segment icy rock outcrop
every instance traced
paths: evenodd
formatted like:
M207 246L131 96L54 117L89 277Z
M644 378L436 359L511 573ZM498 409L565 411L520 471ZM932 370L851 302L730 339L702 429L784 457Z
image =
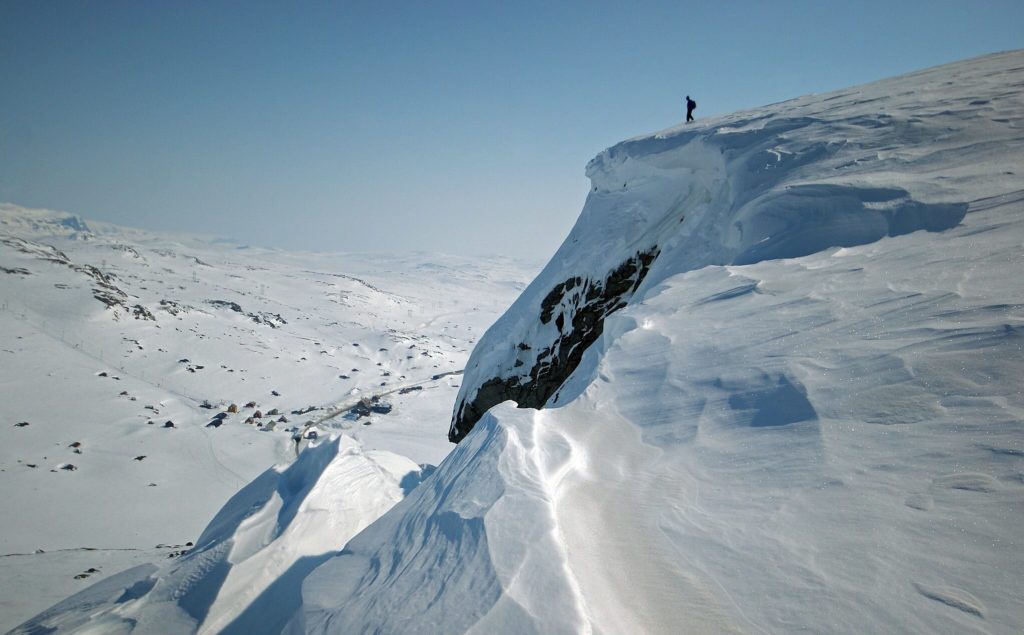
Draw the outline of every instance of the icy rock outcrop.
M627 305L641 288L651 288L665 277L711 265L745 265L767 260L805 256L833 247L850 247L921 230L936 232L954 227L963 219L968 207L961 192L928 174L928 146L934 141L925 123L907 103L889 113L860 112L854 88L820 102L811 96L755 112L736 114L627 141L601 152L586 168L593 185L580 218L547 267L478 343L469 361L449 431L449 440L459 442L490 407L508 399L522 407L543 408L578 364L585 349L601 336L604 318Z
M584 352L602 334L605 317L624 307L644 279L652 263L658 255L658 249L655 245L630 257L612 270L602 280L575 276L557 284L541 301L539 320L541 327L554 323L553 342L536 352L523 341L516 345L515 369L525 366L524 358L531 360L527 375L496 376L484 382L471 400L461 402L449 434L449 440L457 443L491 407L508 400L515 401L520 407L541 408L579 364Z

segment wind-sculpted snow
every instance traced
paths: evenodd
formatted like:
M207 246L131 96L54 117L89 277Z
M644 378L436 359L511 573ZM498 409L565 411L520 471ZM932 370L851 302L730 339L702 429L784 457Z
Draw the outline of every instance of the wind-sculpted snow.
M303 620L293 625L296 630L313 633L348 633L372 631L381 633L502 632L531 633L578 631L586 622L576 585L569 574L564 549L552 516L552 492L548 489L551 478L576 460L570 447L536 427L534 411L511 411L501 426L486 418L481 425L488 430L459 446L437 472L394 510L348 544L342 553L320 567L303 585Z
M535 483L514 485L496 458L476 462L456 475L442 466L430 486L470 488L466 478L504 490L489 509L533 492L546 504L519 510L513 528L535 523L559 548L531 585L562 585L573 592L565 600L492 621L487 609L508 597L512 585L495 572L491 585L460 572L420 581L432 607L445 606L460 632L552 632L1019 632L1024 625L1024 557L1017 544L1024 521L1024 404L1018 384L1024 368L1024 290L1018 279L1024 230L1024 54L1017 52L974 60L827 95L811 96L631 140L601 153L587 168L593 187L580 219L550 264L474 349L456 407L451 437L478 449L510 436L534 438L533 456L560 457ZM485 524L486 532L445 536L427 523L443 506L407 501L359 537L360 559L334 558L306 581L303 592L310 624L331 625L350 606L391 606L387 624L402 624L402 599L418 593L400 567L369 573L366 563L448 558L486 540L489 559L475 553L467 562L487 562L534 547L533 538ZM542 352L571 338L570 326L585 304L576 288L599 281L634 254L652 249L657 253L642 280L602 315L600 333L558 382L519 402L542 410L496 407L468 432L495 398L495 384L528 391ZM401 535L382 526L418 528L427 534L403 549ZM571 622L547 624L565 606ZM519 447L505 444L504 460L520 456ZM363 583L331 586L354 575Z
M281 609L258 603L262 632L311 633L1020 633L1024 627L1024 553L1019 546L1024 517L1024 288L1019 281L1024 229L1024 51L972 60L825 95L814 95L630 140L601 153L587 168L594 186L579 221L547 267L475 347L465 374L450 436L460 442L437 470L394 507L318 565L276 578ZM75 615L115 615L108 602L157 592L119 580L118 593L98 588L44 615L50 623L70 624ZM173 604L190 616L212 601L198 580L216 580L222 558L210 546L210 563L192 586L195 605ZM511 391L520 402L498 402Z
M299 592L302 578L403 497L403 485L410 490L420 478L420 468L409 460L386 452L365 453L350 437L340 437L310 448L285 470L270 469L235 495L209 524L190 553L163 567L144 565L110 578L68 599L16 629L15 633L88 631L92 632L247 633L280 631L301 604Z
M943 70L934 70L820 97L810 96L759 110L722 117L623 142L599 154L586 168L593 186L579 220L549 264L474 350L454 413L449 439L458 442L490 406L510 398L524 407L542 407L575 368L583 350L600 335L604 318L667 276L711 265L750 264L765 260L801 257L835 247L850 247L923 230L939 233L961 223L973 194L963 188L970 176L987 177L978 165L1002 169L995 156L1007 158L1013 127L987 115L996 107L1013 107L1012 98L978 100L967 91L1001 91L990 73L959 77L954 96L945 92ZM597 286L614 276L615 269L643 254L659 255L643 267L636 285L624 287L615 298L559 300L554 323L541 319L552 311L544 304L571 280ZM577 333L573 321L582 313L585 333ZM562 364L550 364L552 353L561 352ZM900 92L894 88L909 82L917 88Z

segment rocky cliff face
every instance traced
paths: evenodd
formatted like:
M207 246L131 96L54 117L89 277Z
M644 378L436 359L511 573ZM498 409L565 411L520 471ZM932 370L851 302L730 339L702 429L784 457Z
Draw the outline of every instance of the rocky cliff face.
M556 284L542 300L538 320L540 328L553 322L556 329L540 351L533 351L537 343L518 342L513 369L524 368L529 360L527 375L495 376L483 382L472 399L460 402L449 433L449 440L458 443L491 407L508 400L514 401L522 407L541 408L577 367L585 351L602 334L605 317L624 307L643 281L659 253L657 245L632 255L602 278L598 279L576 275Z

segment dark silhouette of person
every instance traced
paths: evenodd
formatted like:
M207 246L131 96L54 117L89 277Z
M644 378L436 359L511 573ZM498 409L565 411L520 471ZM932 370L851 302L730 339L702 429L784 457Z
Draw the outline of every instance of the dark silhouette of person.
M687 123L694 120L692 113L697 105L695 101L691 99L689 95L686 95L686 102L687 112L686 121Z

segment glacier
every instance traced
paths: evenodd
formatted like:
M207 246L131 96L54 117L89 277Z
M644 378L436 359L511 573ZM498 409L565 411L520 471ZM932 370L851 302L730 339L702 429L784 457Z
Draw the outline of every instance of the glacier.
M448 436L459 443L435 471L406 492L391 488L393 507L358 533L336 532L333 550L277 588L282 608L263 622L268 633L640 633L937 632L1018 633L1024 625L1024 552L1020 547L1024 516L1024 290L1020 278L1024 228L1024 50L973 59L852 88L703 120L624 142L600 153L586 168L593 185L580 218L548 265L478 342L467 364ZM175 602L154 592L202 556L198 549L168 573L143 572L152 592L133 579L75 596L19 627L16 633L99 628L115 615L135 616ZM226 622L211 614L174 623L183 632L217 632ZM238 530L225 530L204 549L238 543ZM124 631L158 630L156 623L118 621ZM274 544L265 540L252 547L251 559ZM213 584L206 606L222 602Z

